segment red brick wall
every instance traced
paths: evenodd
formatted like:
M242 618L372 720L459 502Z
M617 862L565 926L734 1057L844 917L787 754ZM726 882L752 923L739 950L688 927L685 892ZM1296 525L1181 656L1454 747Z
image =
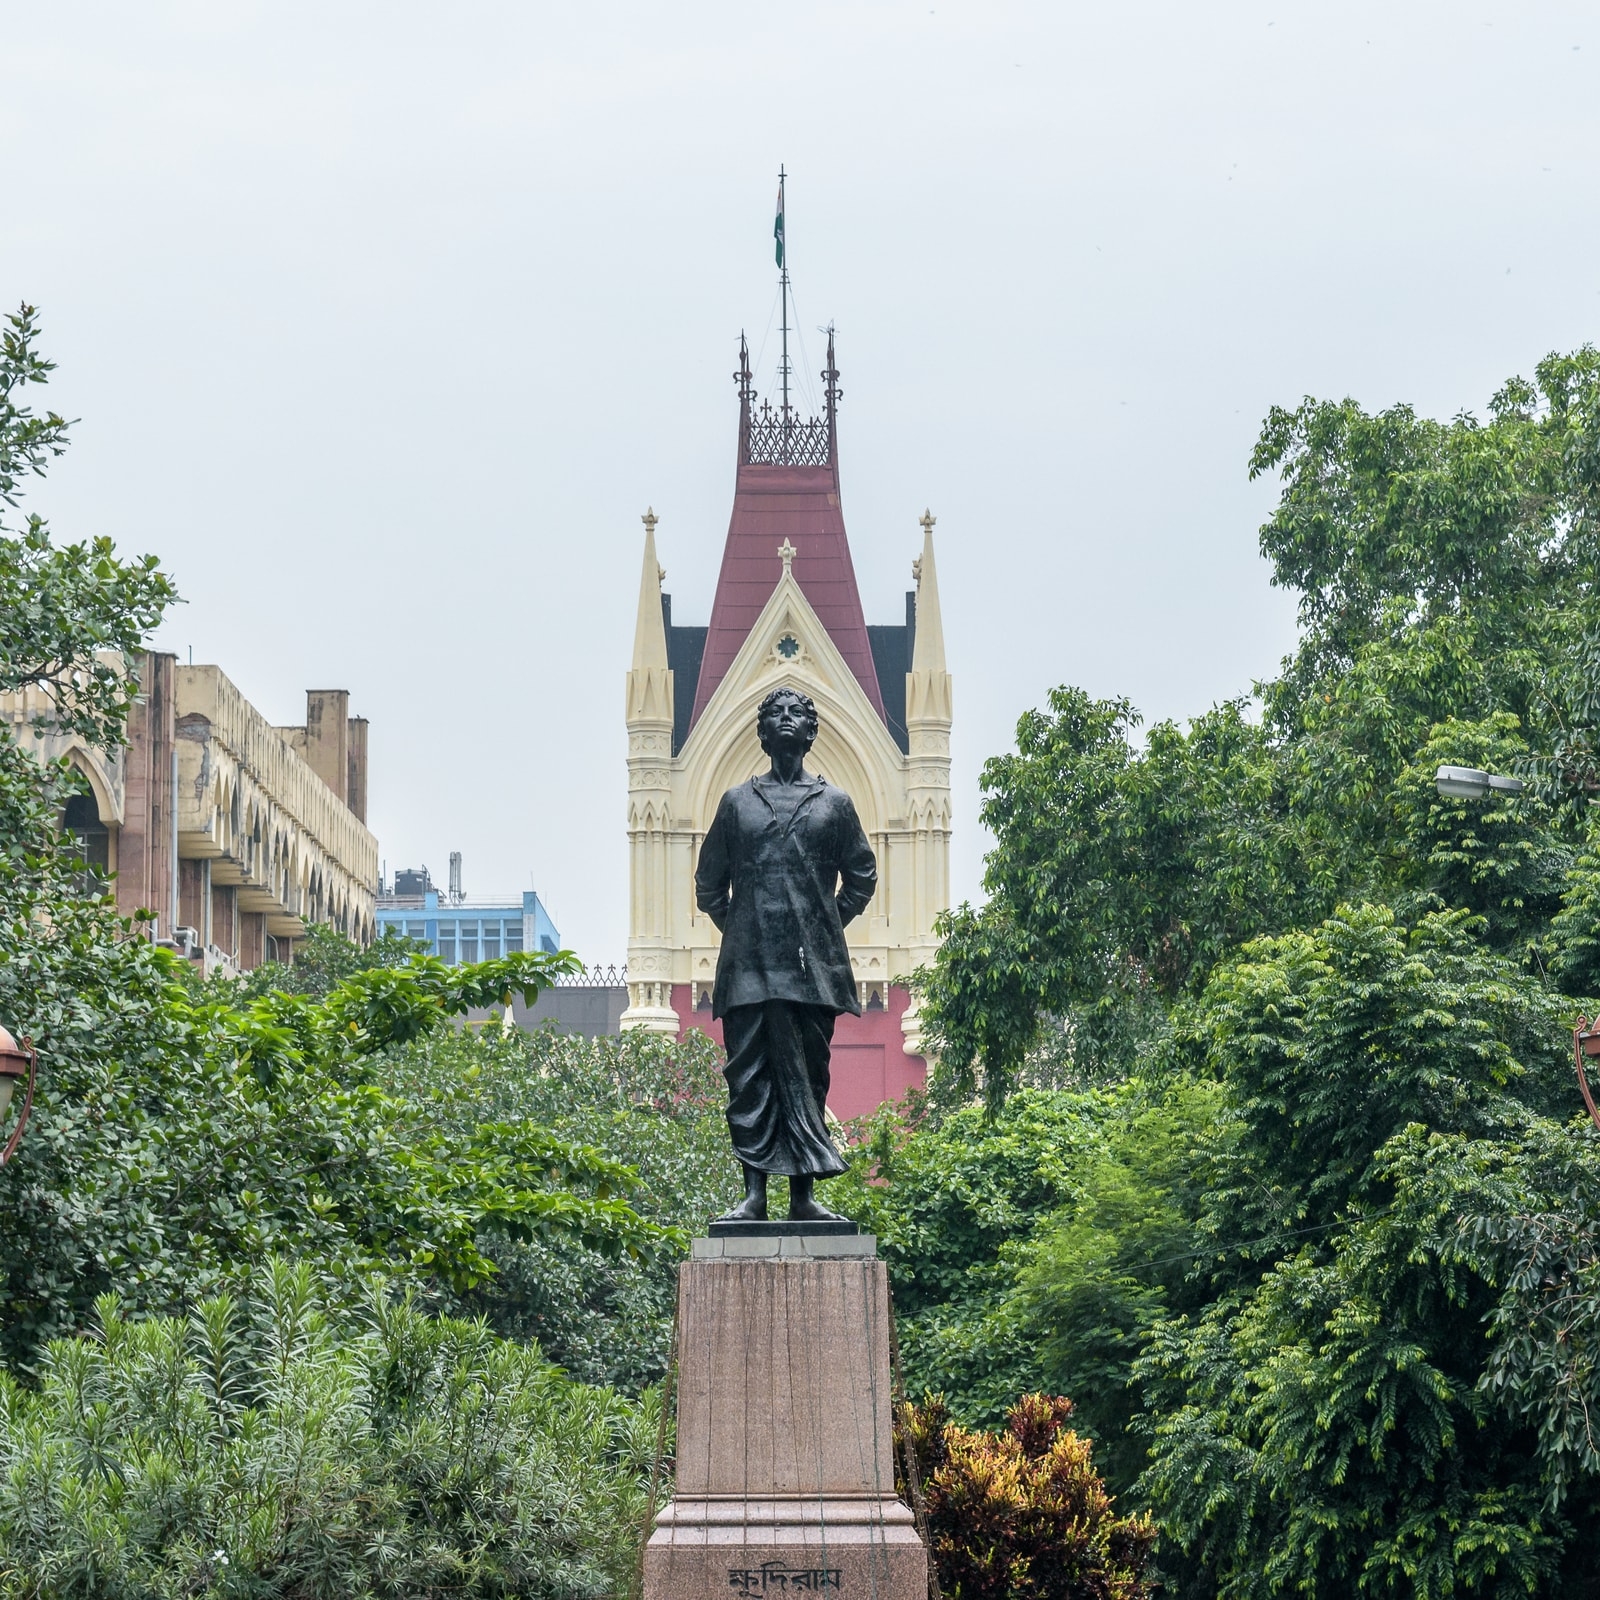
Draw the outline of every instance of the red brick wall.
M237 923L237 889L233 886L214 885L211 890L212 904L212 942L227 955L236 955L239 948L239 929Z
M264 913L245 912L240 915L240 926L239 965L247 972L262 964L265 957L266 917Z
M179 924L195 929L204 938L207 920L208 875L205 861L197 859L181 859L179 863Z

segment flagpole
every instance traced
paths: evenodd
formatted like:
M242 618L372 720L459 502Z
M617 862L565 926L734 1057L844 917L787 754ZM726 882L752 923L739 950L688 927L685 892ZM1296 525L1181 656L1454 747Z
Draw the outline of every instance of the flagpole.
M789 395L789 383L790 369L787 347L787 306L789 287L789 277L787 267L785 187L786 176L784 168L780 165L779 215L782 219L783 233L780 265L781 271L782 325L781 329L782 343L781 366L782 410L787 455L790 404Z

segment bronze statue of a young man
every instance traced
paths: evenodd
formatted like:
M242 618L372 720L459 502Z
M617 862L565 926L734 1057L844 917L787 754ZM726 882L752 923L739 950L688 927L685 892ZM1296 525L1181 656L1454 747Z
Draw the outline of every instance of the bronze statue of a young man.
M818 715L810 697L783 687L766 696L757 713L757 733L772 770L726 792L703 843L696 875L697 903L723 933L713 997L713 1014L724 1022L729 1093L728 1122L735 1152L743 1166L747 1193L724 1221L766 1221L768 1173L789 1176L791 1221L840 1221L814 1198L814 1182L845 1170L825 1125L832 1033L838 1012L861 1013L843 930L870 902L876 885L876 861L849 795L804 769L804 759L818 735Z

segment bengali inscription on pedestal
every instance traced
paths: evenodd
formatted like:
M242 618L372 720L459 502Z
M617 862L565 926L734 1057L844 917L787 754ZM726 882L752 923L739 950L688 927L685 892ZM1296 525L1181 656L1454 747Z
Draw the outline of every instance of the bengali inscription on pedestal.
M728 1585L742 1594L765 1594L770 1591L842 1589L842 1569L835 1567L792 1567L783 1562L769 1560L754 1568L729 1568Z

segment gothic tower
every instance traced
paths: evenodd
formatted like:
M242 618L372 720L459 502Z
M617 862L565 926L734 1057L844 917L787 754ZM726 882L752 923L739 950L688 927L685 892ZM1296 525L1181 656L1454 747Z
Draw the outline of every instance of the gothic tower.
M700 843L723 791L766 767L755 733L755 708L771 689L787 683L813 696L823 725L808 765L850 793L879 860L879 886L873 902L846 932L863 1004L863 1017L840 1016L835 1036L833 1110L845 1118L867 1111L925 1077L917 1020L904 982L937 948L933 920L948 904L952 682L946 667L930 514L921 519L923 537L902 624L866 624L841 509L837 440L838 375L830 332L822 417L803 420L787 405L757 407L745 344L741 338L739 438L734 503L709 625L675 625L656 550L654 512L647 512L633 661L627 676L630 886L629 1001L622 1025L678 1034L693 1026L721 1035L709 1012L719 933L694 904L693 875Z

